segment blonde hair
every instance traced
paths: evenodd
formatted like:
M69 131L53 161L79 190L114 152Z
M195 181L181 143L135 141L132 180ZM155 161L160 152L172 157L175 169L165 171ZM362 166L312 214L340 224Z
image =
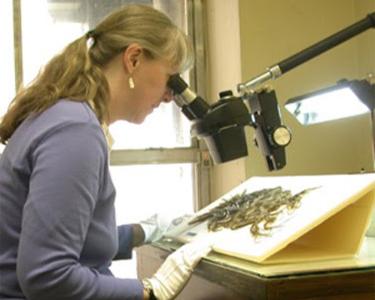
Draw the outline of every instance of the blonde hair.
M19 92L11 103L0 124L0 142L6 144L9 139L17 128L30 114L42 112L62 98L67 98L77 101L84 101L92 103L96 114L101 124L107 113L107 104L109 96L109 86L103 73L102 68L132 43L137 43L143 48L146 55L153 59L164 59L181 72L191 66L193 59L192 46L187 36L163 13L147 5L133 5L125 6L109 15L93 30L69 44L62 52L51 59L29 86ZM88 39L93 42L88 44Z

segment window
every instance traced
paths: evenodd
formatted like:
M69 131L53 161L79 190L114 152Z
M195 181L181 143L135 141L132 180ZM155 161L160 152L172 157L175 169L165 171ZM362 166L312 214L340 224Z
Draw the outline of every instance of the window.
M200 166L199 149L191 140L189 132L190 124L175 104L163 104L141 125L135 125L124 122L117 122L110 127L115 142L111 156L111 174L117 190L116 208L118 224L132 223L148 217L156 212L169 213L172 217L193 211L196 206L196 195L200 195L199 186L203 173L198 170ZM20 3L15 18L16 22L21 22L19 42L22 56L13 58L13 44L0 43L1 63L7 63L7 74L23 79L25 85L34 78L43 64L70 42L94 28L98 21L111 11L124 4L134 2L153 5L157 8L164 11L182 28L187 29L187 1L163 0L116 1L86 0L71 1L67 0L13 0L14 4ZM7 28L6 41L11 41L12 23L10 10L12 10L11 0L5 0L0 2L0 21L3 29ZM135 259L113 264L113 272L120 277L136 277ZM7 85L11 90L1 97L9 100L14 96L14 81ZM22 64L22 68L13 73L13 60Z

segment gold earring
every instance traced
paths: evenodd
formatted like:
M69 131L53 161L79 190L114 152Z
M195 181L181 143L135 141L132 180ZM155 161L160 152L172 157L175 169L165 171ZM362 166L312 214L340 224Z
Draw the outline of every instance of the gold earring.
M128 80L129 86L130 89L134 89L135 88L135 84L133 79L131 75Z

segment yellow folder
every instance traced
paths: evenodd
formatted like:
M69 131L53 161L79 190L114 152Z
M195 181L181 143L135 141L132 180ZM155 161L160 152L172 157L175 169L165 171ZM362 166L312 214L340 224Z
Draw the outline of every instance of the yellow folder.
M303 197L298 208L286 214L280 223L274 227L265 235L254 237L250 232L250 225L234 230L224 229L215 232L207 230L207 221L198 224L190 225L186 222L169 233L169 236L185 243L205 235L214 241L214 251L236 257L263 264L271 264L347 258L357 255L364 238L366 230L370 222L371 214L375 204L375 174L353 174L347 175L281 176L277 177L253 177L244 182L222 197L196 213L190 220L204 213L245 190L249 193L263 189L281 186L284 190L289 190L294 194L306 189L315 188Z

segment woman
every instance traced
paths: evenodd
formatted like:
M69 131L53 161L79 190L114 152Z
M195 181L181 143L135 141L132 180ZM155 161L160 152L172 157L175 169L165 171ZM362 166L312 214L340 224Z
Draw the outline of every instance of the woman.
M134 279L119 279L112 276L108 268L112 259L130 257L132 248L142 243L145 237L140 225L125 225L116 230L114 207L115 190L110 177L108 165L108 149L111 143L106 127L119 119L139 124L162 102L170 102L172 96L166 84L170 75L183 70L191 64L191 47L185 35L162 13L148 6L131 5L120 9L107 17L93 30L69 44L63 52L52 59L32 83L16 96L0 125L0 141L7 145L0 161L0 299L54 300L61 299L83 300L88 299L170 299L178 293L189 278L192 269L204 255L210 251L209 243L185 245L172 254L153 277L142 281Z

